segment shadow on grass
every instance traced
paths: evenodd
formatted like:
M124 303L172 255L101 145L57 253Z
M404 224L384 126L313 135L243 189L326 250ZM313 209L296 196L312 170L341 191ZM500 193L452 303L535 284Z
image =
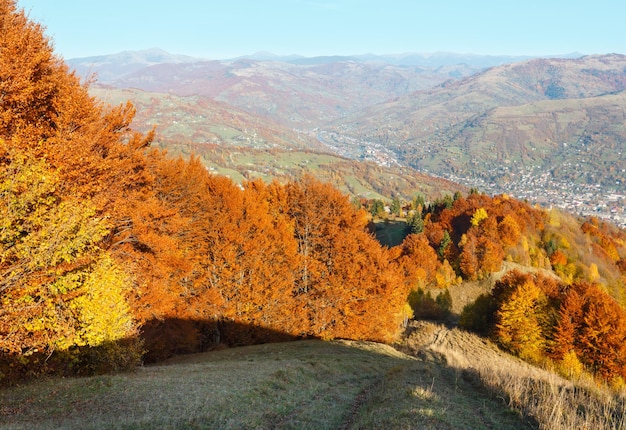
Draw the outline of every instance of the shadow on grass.
M482 384L479 376L471 371L460 371L438 360L412 358L385 345L366 342L309 340L296 342L268 343L237 348L226 348L202 354L181 355L164 363L144 367L134 373L99 376L88 378L53 378L0 391L0 423L10 428L130 428L137 429L160 428L286 428L310 429L387 428L464 429L487 428L512 429L539 427L534 421L513 411ZM288 336L258 328L225 324L219 327L220 345L230 337L238 342L243 334L259 342L274 339L288 340ZM155 334L166 328L171 331L168 336L189 332L191 327L203 327L198 321L172 320L152 326ZM217 333L209 331L207 347L214 347Z
M142 336L146 351L144 357L145 363L154 363L176 355L202 352L230 347L290 341L298 340L302 338L279 331L259 326L244 324L228 320L209 321L203 320L179 319L166 319L162 320L154 319L146 323L142 328Z
M139 336L93 346L72 347L66 350L56 350L52 348L46 351L25 350L20 353L9 353L0 351L0 385L10 385L46 375L73 376L84 376L128 370L135 368L143 363L155 363L177 355L202 352L238 346L298 340L300 338L283 332L261 327L224 320L211 321L173 318L175 319L154 319L147 322L141 327Z
M393 247L401 244L410 231L405 220L392 220L386 219L383 221L378 221L373 223L370 227L379 243L384 246Z

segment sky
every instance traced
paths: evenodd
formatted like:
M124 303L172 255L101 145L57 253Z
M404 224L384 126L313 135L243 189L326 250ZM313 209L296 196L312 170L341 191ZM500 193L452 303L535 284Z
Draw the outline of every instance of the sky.
M217 0L177 0L173 1L135 0L18 0L17 5L25 10L31 19L45 26L47 35L52 39L56 53L67 59L117 53L122 51L160 48L174 54L183 54L209 59L226 59L263 51L281 55L297 54L307 56L327 55L425 53L445 52L488 55L519 55L544 56L577 53L585 54L626 53L626 3L622 0L514 0Z

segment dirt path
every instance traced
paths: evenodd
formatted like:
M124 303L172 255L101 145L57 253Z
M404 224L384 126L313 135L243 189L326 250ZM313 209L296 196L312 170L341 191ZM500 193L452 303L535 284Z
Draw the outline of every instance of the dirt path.
M341 430L347 430L352 428L355 423L361 409L367 402L372 392L376 392L380 388L384 381L384 375L380 375L377 379L367 386L363 388L359 394L356 397L349 411L346 415L342 423L338 428Z

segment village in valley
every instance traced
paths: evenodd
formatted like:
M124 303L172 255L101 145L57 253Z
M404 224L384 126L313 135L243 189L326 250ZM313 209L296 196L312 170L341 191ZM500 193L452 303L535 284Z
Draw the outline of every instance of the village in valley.
M514 179L504 184L499 184L479 178L470 179L450 176L446 178L474 188L491 195L506 193L515 198L537 204L546 208L556 207L577 215L584 217L592 216L609 221L622 228L626 228L626 193L623 189L608 190L600 185L594 184L577 184L569 182L555 181L548 172L540 175L528 173L524 174L512 175Z
M591 184L577 183L555 179L552 173L535 169L531 169L515 173L507 166L502 166L501 170L493 171L493 178L487 178L478 175L464 176L449 174L441 177L490 195L507 194L512 197L548 208L555 207L583 217L593 216L610 222L622 228L626 228L626 192L623 185L618 182L613 189L599 184ZM317 130L317 139L326 145L332 151L343 156L372 162L382 166L390 167L402 165L394 153L382 143L363 140L333 132ZM432 176L433 172L424 171ZM501 177L508 178L505 182Z

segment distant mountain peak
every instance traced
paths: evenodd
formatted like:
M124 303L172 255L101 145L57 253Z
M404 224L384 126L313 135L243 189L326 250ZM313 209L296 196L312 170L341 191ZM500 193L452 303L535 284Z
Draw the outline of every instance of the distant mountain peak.
M104 63L126 63L124 64L136 63L146 65L150 64L171 63L186 63L200 61L202 59L186 55L172 54L158 47L141 50L126 50L118 53L96 56L73 58L66 61L70 64Z
M299 59L304 58L303 56L294 54L290 55L278 55L268 51L259 51L250 55L246 55L234 58L228 61L246 60L263 61L271 61L288 62Z
M109 83L122 76L134 72L143 68L159 64L184 64L197 62L205 60L194 57L184 55L172 54L160 48L157 47L143 50L128 50L113 54L69 59L65 62L81 76L88 76L97 72L97 80L101 83Z

